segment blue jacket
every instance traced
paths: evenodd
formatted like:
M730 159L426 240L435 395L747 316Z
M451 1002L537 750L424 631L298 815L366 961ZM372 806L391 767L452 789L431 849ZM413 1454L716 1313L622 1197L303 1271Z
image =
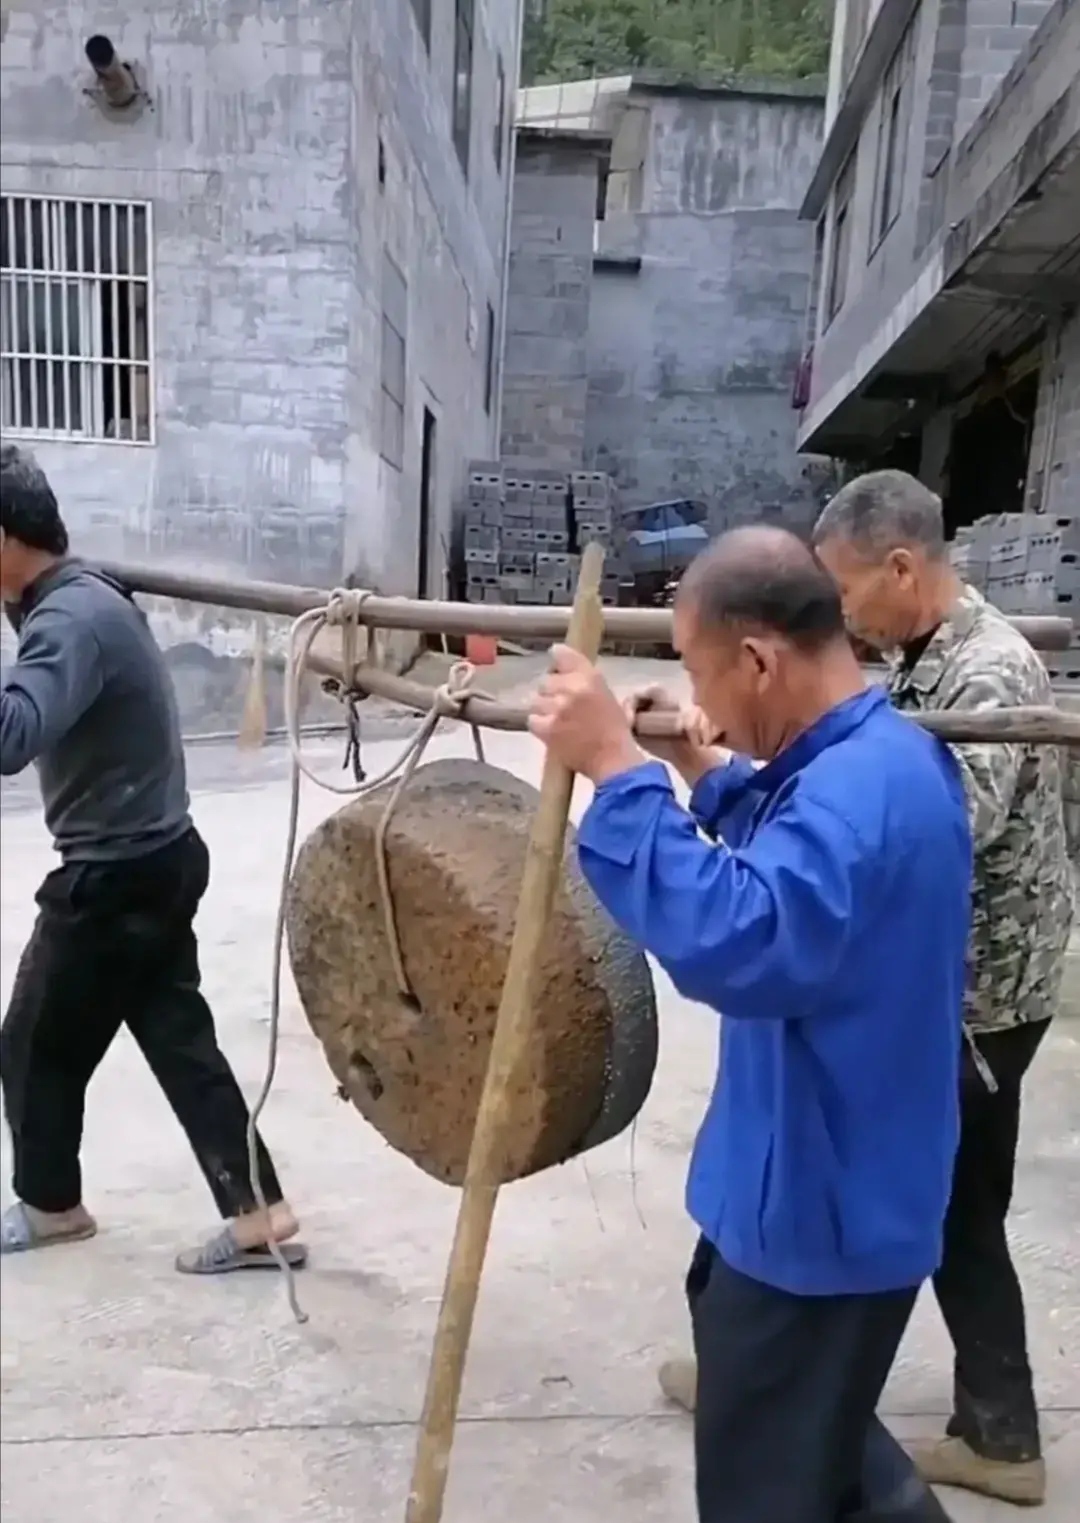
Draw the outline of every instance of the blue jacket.
M682 995L722 1012L719 1077L694 1151L686 1196L690 1214L730 1267L796 1295L866 1293L915 1286L938 1267L958 1134L958 1080L973 855L960 771L946 748L892 709L881 689L872 689L837 706L760 771L741 759L708 775L696 786L689 814L676 802L665 767L649 762L600 785L579 831L580 865L598 898L621 927L657 958Z

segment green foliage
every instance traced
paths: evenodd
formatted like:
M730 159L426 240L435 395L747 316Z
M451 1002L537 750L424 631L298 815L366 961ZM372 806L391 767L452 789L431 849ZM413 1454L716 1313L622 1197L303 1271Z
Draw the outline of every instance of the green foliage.
M689 76L713 77L743 73L773 77L803 78L827 72L832 4L827 0L545 0L527 6L522 77L526 85L654 70Z

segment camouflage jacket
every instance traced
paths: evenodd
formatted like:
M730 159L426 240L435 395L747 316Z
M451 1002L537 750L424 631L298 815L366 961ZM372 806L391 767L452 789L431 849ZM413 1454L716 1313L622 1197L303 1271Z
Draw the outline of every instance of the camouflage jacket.
M969 1032L978 1033L1050 1018L1057 1008L1073 914L1072 876L1066 849L1060 752L1054 746L974 745L955 746L968 793L975 852L972 935L965 1021ZM895 706L910 711L945 709L971 711L1053 703L1050 680L1037 654L1015 628L974 589L967 586L950 619L938 629L912 670L896 662L887 685Z

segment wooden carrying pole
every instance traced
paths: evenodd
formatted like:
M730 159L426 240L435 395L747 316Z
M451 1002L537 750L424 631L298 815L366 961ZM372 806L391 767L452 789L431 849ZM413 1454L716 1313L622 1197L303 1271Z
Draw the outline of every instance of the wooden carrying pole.
M1052 707L1020 707L999 710L910 712L910 719L948 743L1005 743L1080 746L1080 713ZM362 696L374 696L425 715L435 705L434 690L414 680L363 664L353 671L352 690ZM525 731L528 726L528 709L479 696L467 698L455 717L484 728L505 731ZM635 719L634 732L644 738L672 738L682 733L681 722L677 714L644 712ZM318 674L342 681L341 662L314 652L308 658L308 665Z
M483 1266L501 1180L505 1137L533 1014L535 974L563 868L563 851L573 783L573 775L548 754L545 761L538 804L525 858L516 918L486 1076L479 1104L432 1353L427 1388L405 1523L440 1523L463 1374ZM601 547L592 544L585 549L565 643L594 661L604 632L600 582L604 556Z
M359 622L388 630L407 630L427 634L486 634L512 639L565 639L571 610L564 606L502 605L370 596L359 612ZM327 590L233 578L218 578L133 564L105 563L100 568L134 592L290 618L327 605ZM622 643L660 644L672 642L672 617L670 609L609 607L603 609L603 638ZM1037 650L1066 650L1072 641L1072 620L1056 616L1017 616L1010 620Z

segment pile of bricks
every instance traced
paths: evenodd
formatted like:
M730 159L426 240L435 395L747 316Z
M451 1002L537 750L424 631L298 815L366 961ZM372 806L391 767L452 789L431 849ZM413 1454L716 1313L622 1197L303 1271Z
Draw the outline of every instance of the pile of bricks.
M959 532L949 551L952 564L964 580L980 589L1001 611L1011 615L1055 614L1073 619L1074 637L1072 649L1051 654L1046 661L1054 683L1080 689L1080 516L1057 516L1035 513L990 516Z
M985 518L958 533L950 552L953 565L964 579L981 590L1001 611L1013 615L1061 614L1075 619L1080 613L1080 519L1036 514L1007 514Z
M604 601L616 602L619 587L617 498L612 478L597 472L566 473L543 469L504 468L500 463L475 462L470 466L468 498L464 514L464 553L467 601L509 604L565 604L571 602L582 548L593 540L601 542L609 552L603 588Z

